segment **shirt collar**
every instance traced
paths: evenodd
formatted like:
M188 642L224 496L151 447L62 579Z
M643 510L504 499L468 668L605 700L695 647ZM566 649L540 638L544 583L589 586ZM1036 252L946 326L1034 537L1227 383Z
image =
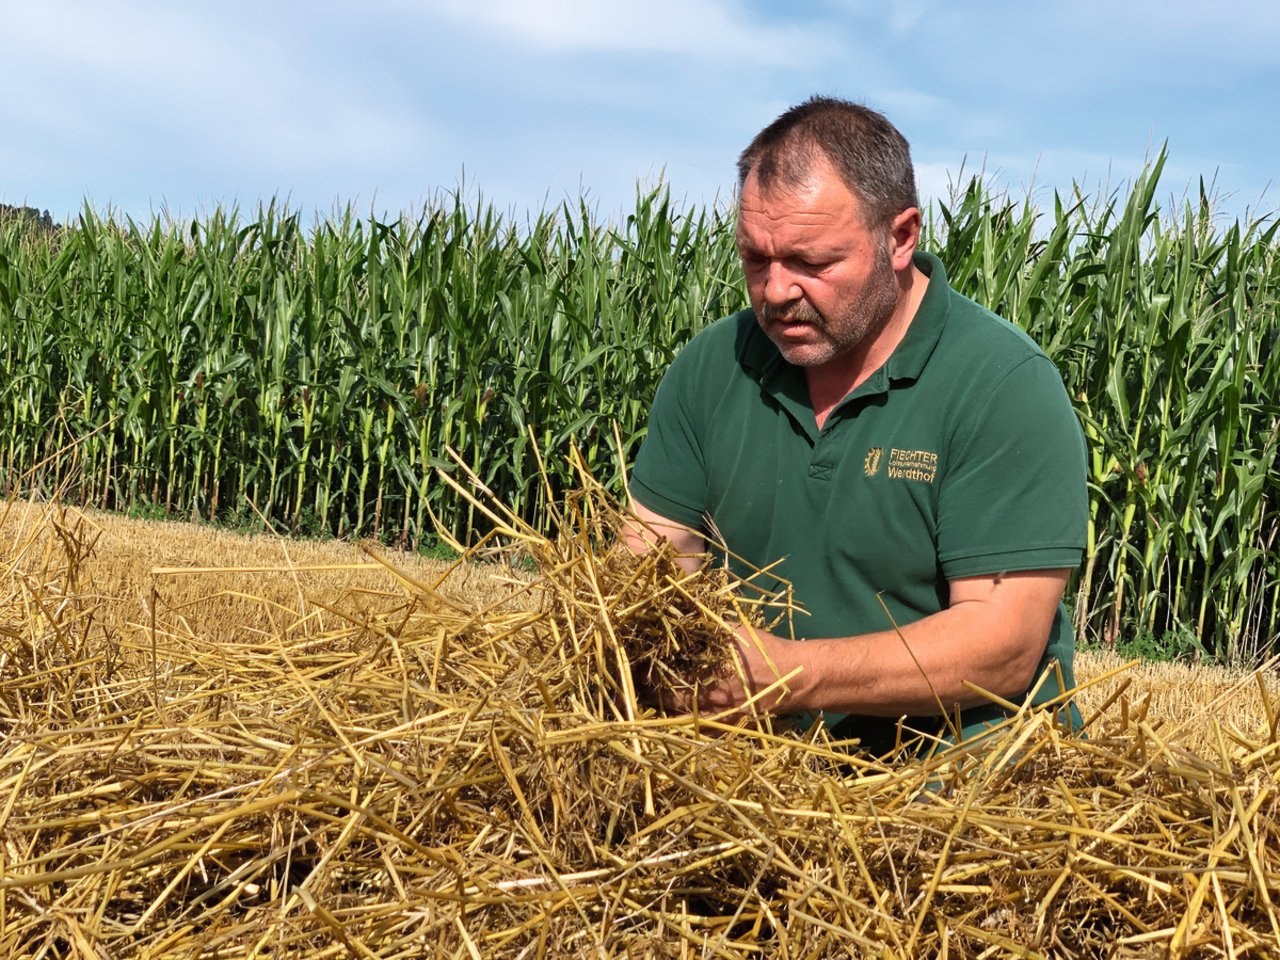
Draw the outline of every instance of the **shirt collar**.
M919 379L940 338L948 318L950 303L948 282L944 266L935 255L919 250L913 256L914 265L931 280L903 339L897 346L884 366L890 381Z

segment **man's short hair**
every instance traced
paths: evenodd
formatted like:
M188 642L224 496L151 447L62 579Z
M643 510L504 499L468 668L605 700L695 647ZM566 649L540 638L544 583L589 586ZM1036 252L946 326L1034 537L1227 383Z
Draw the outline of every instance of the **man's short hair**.
M738 160L739 191L753 171L761 189L800 186L820 158L828 160L860 203L866 225L885 225L905 209L919 206L909 146L902 134L880 113L846 100L816 95L783 113L753 139Z

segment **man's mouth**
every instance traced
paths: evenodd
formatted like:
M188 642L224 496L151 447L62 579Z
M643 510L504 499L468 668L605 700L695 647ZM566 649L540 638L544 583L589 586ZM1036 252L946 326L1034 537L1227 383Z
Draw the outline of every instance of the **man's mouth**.
M805 320L795 319L786 319L777 321L773 324L773 328L783 336L798 336L807 333L813 329L813 324Z
M785 311L773 310L766 307L764 311L764 317L767 324L782 327L816 327L820 318L815 310L802 306L794 306Z
M789 339L803 338L809 335L820 327L820 318L814 310L792 306L786 310L765 311L765 326L779 337Z

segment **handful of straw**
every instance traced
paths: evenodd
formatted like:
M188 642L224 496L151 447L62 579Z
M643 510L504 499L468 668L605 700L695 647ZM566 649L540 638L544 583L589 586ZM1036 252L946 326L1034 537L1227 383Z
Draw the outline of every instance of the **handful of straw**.
M580 462L575 462L582 485L550 510L555 527L550 538L530 527L485 491L479 478L462 466L470 485L444 478L494 524L490 536L502 545L494 548L453 546L465 557L479 557L517 565L523 560L543 573L535 587L544 597L555 635L566 633L576 641L590 637L595 663L579 675L587 686L579 692L579 702L594 704L599 717L636 720L638 699L664 703L670 694L696 696L699 687L719 680L738 668L734 625L744 623L761 625L760 605L724 567L708 566L693 572L684 569L672 543L660 537L647 552L638 556L622 545L621 528L634 523Z

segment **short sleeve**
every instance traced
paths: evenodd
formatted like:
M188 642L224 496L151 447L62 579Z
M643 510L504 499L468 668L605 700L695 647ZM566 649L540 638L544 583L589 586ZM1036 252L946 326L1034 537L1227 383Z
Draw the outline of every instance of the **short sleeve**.
M1087 484L1084 441L1080 426L1055 366L1038 353L1020 362L999 382L955 436L939 491L937 536L938 558L944 576L949 579L1023 570L1073 568L1080 563L1087 530Z
M688 347L675 358L659 386L649 415L648 428L630 475L630 495L641 504L666 518L694 529L701 529L706 508L707 486L700 414L694 388L696 384L696 356Z

